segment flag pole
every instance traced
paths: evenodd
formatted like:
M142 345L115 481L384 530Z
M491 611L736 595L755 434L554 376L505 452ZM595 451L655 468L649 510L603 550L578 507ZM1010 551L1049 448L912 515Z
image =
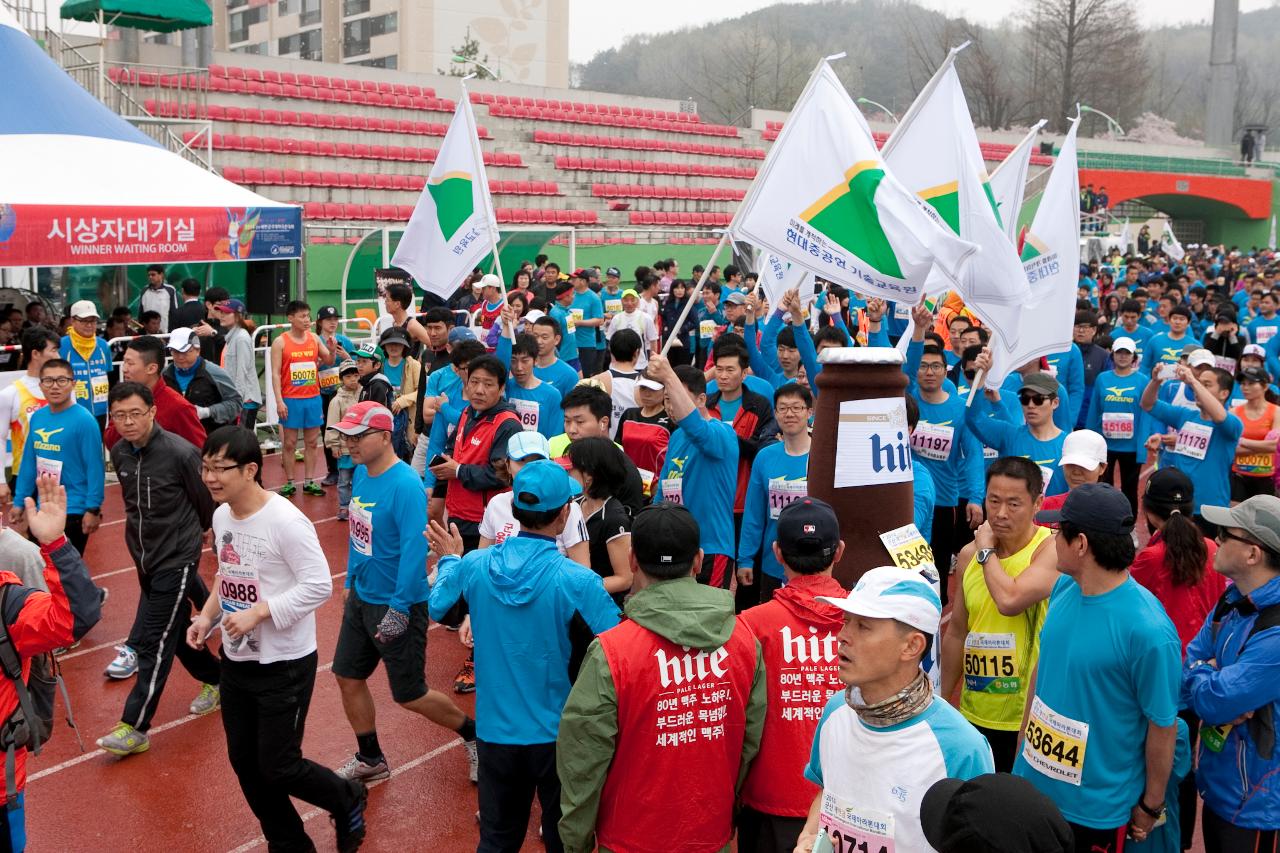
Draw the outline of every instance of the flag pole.
M720 253L728 241L729 231L724 231L711 256L704 268L694 289L689 295L683 310L670 331L659 354L665 357L672 344L686 320L688 315L699 296Z
M508 293L501 265L499 245L500 241L492 199L483 158L483 152L479 143L478 132L465 81L477 75L473 73L463 77L460 82L462 100L458 108L466 110L469 118L468 126L469 138L482 182L482 197L485 208L487 226L490 233L490 241L492 246L494 273L499 279L503 303L507 302ZM514 323L509 330L511 341L515 342Z

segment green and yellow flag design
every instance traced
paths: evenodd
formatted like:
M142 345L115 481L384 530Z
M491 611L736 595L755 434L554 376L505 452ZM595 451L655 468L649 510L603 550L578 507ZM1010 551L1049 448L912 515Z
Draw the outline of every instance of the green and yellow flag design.
M868 160L857 163L845 172L845 182L831 189L801 213L799 217L831 240L861 259L882 274L896 278L903 278L903 273L890 241L881 224L875 201L876 191L886 174L877 161Z
M459 229L474 214L473 176L465 171L451 171L437 178L432 178L427 184L427 189L435 203L437 220L445 240L450 240Z

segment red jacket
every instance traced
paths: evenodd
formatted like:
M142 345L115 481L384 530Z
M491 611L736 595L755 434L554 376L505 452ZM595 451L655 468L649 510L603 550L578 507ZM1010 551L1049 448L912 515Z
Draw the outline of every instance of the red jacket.
M755 640L745 625L737 621L727 644L709 651L680 646L629 620L598 636L616 691L618 734L614 758L600 796L596 830L599 847L624 853L661 853L678 848L683 853L717 853L730 842L733 832L734 791L739 774L746 724L746 714L756 670Z
M741 791L743 804L766 814L790 817L806 817L819 788L803 776L820 717L830 695L845 688L838 675L837 637L843 623L841 610L815 600L816 596L846 597L847 591L829 575L799 575L775 592L773 601L745 610L738 618L750 628L760 643L766 672L768 704L760 750L749 771Z
M196 413L195 407L178 392L170 387L163 381L159 381L152 389L156 411L156 422L164 429L185 439L199 449L203 448L207 434ZM113 423L109 423L104 436L105 445L109 450L120 440L120 436Z
M1205 539L1207 552L1205 569L1199 583L1191 587L1175 585L1169 570L1165 565L1165 542L1158 530L1144 549L1137 554L1130 570L1131 577L1154 595L1162 604L1175 627L1184 653L1187 645L1196 635L1212 613L1218 600L1227 587L1227 579L1212 568L1217 546L1213 540Z
M22 662L24 681L28 675L31 658L72 644L90 630L100 617L100 605L98 593L78 552L63 537L51 545L40 547L45 560L44 578L48 588L48 593L23 586L17 575L0 570L0 586L10 586L2 617ZM0 721L4 720L18 705L17 695L12 681L0 674ZM26 781L26 749L20 749L15 756L15 783L17 791L23 791Z

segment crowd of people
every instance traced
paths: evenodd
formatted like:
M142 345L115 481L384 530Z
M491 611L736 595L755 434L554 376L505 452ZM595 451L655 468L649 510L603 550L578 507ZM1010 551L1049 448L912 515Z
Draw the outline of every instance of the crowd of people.
M129 636L103 674L134 683L100 749L124 758L149 750L153 718L175 658L199 683L191 714L221 713L230 764L271 850L314 850L291 796L331 815L339 851L355 851L380 822L366 786L390 778L397 759L379 744L377 719L388 703L368 682L381 662L393 703L458 735L478 794L478 851L519 851L536 797L547 850L690 851L1100 851L1190 849L1198 827L1207 853L1278 849L1274 718L1280 687L1280 500L1275 496L1280 435L1280 268L1271 255L1197 246L1176 266L1158 250L1081 266L1073 345L1017 367L998 388L972 386L991 365L989 330L952 294L930 305L894 305L820 282L817 294L790 290L771 306L751 273L733 265L682 272L674 259L633 270L562 269L541 255L505 283L479 270L443 305L392 283L373 334L345 334L336 308L290 302L285 328L259 358L244 302L151 267L138 318L75 301L60 335L39 317L20 330L19 375L0 395L12 463L0 492L10 530L0 549L25 575L0 574L3 623L24 658L76 644L107 602L80 557L102 521L105 483L119 482L140 599ZM824 349L902 344L914 484L913 523L932 551L937 576L892 566L888 551L848 590L833 575L853 528L889 529L877 508L845 518L808 491L808 461ZM319 668L317 610L333 597L331 563L346 562L332 668L354 748L346 763L329 769L303 757L301 737ZM427 685L425 638L434 619L469 651L452 685ZM347 554L326 553L303 506L330 501L348 532ZM21 850L25 750L19 749L5 836ZM264 455L257 428L264 402L278 415L279 460ZM217 561L211 590L200 565L207 534ZM0 679L0 711L17 707L17 693ZM266 465L281 471L277 490L263 488Z

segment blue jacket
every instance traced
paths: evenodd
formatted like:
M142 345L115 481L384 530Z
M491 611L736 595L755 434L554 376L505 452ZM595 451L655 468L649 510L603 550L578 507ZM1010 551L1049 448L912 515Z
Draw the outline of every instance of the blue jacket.
M110 346L101 338L96 339L95 348L89 359L85 360L75 348L69 334L62 338L59 349L59 356L71 363L75 380L75 396L77 403L86 408L96 417L107 414L108 377L113 366Z
M471 615L477 676L477 736L488 743L524 745L555 743L563 708L571 687L570 661L574 656L576 638L581 638L582 652L591 638L619 624L619 611L597 574L560 554L552 538L523 532L489 548L472 551L463 557L442 556L429 600L431 618L439 619L460 599L466 599Z
M1209 726L1224 725L1251 711L1255 717L1246 723L1230 727L1221 752L1210 751L1201 738L1198 755L1197 785L1207 807L1234 825L1249 829L1273 829L1280 825L1280 790L1274 781L1280 772L1280 750L1273 744L1270 756L1262 754L1256 738L1269 715L1274 739L1274 724L1280 714L1280 627L1267 629L1248 637L1260 609L1280 604L1280 578L1275 578L1250 594L1248 603L1223 615L1215 632L1212 616L1185 650L1181 703L1193 710ZM1228 588L1226 599L1234 604L1243 598L1234 586Z

